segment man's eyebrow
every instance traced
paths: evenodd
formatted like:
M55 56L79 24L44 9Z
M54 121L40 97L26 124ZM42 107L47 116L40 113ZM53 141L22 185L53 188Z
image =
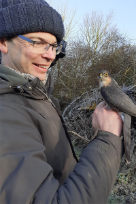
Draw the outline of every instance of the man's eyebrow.
M41 37L35 37L33 36L28 38L32 39L30 40L36 39L42 41L43 42L47 42L48 44L48 41ZM53 44L57 44L57 41L53 42L55 43L50 43ZM37 40L35 40L35 41L36 41Z

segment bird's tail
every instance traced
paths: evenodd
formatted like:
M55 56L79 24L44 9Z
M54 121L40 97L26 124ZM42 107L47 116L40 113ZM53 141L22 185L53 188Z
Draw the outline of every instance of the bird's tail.
M125 113L124 114L124 121L123 126L124 140L125 154L126 164L129 164L130 162L130 156L131 142L131 116Z

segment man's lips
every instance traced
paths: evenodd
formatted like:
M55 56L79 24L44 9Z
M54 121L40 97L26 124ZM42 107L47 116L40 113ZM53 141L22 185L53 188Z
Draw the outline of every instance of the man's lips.
M40 72L46 73L50 65L45 65L33 64L37 71L42 71Z
M36 66L40 68L46 69L49 68L50 65L37 64L33 64Z

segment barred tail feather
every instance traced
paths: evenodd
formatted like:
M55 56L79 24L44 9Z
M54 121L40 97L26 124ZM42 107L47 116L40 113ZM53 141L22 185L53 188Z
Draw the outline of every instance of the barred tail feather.
M130 156L131 142L131 116L125 113L124 114L124 121L123 126L124 140L125 154L126 164L129 164L130 162Z

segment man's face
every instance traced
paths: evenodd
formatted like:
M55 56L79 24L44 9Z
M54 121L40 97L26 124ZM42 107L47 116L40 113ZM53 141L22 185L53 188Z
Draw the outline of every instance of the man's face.
M53 51L51 46L49 49L49 50L42 54L38 54L34 53L32 47L33 45L28 42L23 40L18 37L16 37L11 41L7 41L7 52L4 57L3 64L10 67L23 73L27 73L35 77L37 77L41 80L45 80L46 78L46 73L51 64L55 58L57 56L56 55ZM30 33L23 35L28 38L29 38L34 41L43 41L53 44L57 43L56 37L53 35L49 33L37 32L33 33Z

